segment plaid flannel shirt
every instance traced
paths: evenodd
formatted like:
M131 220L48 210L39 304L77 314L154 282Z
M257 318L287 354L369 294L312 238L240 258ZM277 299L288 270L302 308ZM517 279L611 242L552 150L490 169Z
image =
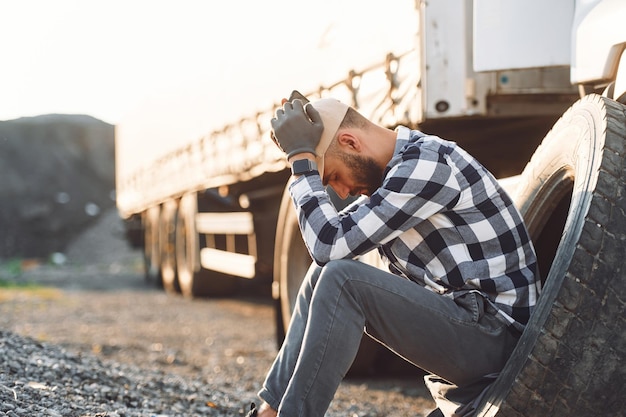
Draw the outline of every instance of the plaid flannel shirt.
M290 191L295 204L303 237L313 259L321 265L335 259L354 258L376 248L387 262L391 271L442 295L455 298L469 292L479 292L497 311L497 316L517 331L522 332L535 304L538 295L537 268L535 252L520 214L509 197L489 172L470 155L454 143L404 127L399 127L394 155L386 168L382 186L369 197L362 197L338 213L334 207L317 173L300 176L291 184Z

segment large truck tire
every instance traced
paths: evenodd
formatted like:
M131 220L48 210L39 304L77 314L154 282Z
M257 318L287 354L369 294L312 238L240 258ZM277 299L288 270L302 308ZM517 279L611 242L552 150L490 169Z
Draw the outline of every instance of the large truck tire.
M168 200L162 204L160 219L160 231L159 238L161 243L160 248L161 277L163 286L166 292L172 293L176 293L180 292L176 263L176 232L178 204L176 200Z
M626 405L623 392L626 370L623 362L626 345L624 306L626 299L626 125L626 106L597 95L589 95L578 101L559 119L538 148L523 172L514 198L524 217L538 254L540 270L544 284L537 306L513 354L478 410L477 416L520 417L536 416L569 417L625 415Z
M296 213L293 207L288 190L290 181L285 188L279 210L275 243L274 260L274 285L278 284L279 293L276 305L276 339L278 346L282 344L292 313L299 287L311 264L312 260L300 234Z
M159 243L160 241L159 235L160 227L159 229L160 210L160 206L154 206L142 213L142 226L144 233L143 258L144 262L144 274L146 282L151 285L158 286L162 285L160 266L161 268Z
M279 297L275 306L276 328L276 341L278 346L282 345L300 286L311 264L312 260L301 236L296 213L288 190L289 184L287 184L282 199L279 212L275 244L274 267L274 283L278 283ZM357 356L349 371L350 376L366 375L375 372L378 366L377 360L381 355L385 355L384 348L377 342L365 335L361 342Z
M189 298L212 297L226 296L234 294L238 287L238 281L233 277L203 268L200 263L200 255L199 248L204 246L202 241L205 237L198 233L196 227L196 215L198 211L197 198L196 193L189 193L182 197L179 204L176 225L176 265L179 285L182 295Z

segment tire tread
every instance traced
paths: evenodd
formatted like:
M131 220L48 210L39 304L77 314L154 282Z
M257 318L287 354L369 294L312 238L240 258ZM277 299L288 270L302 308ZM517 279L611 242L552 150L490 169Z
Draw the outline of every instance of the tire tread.
M544 321L530 319L536 328L528 330L537 334L536 339L529 338L524 341L534 346L517 346L520 351L530 351L527 360L515 358L523 363L511 386L494 386L491 400L495 405L485 406L478 412L479 416L506 416L511 417L544 415L557 416L583 416L618 415L626 409L622 388L626 382L626 372L623 362L626 346L625 305L626 223L625 190L626 174L626 107L620 104L599 96L587 96L569 109L557 123L551 132L579 117L586 117L586 111L594 121L604 121L605 143L599 150L601 161L597 174L597 184L593 186L589 210L585 217L581 233L561 284L553 301L540 299L535 315L545 315ZM534 176L540 175L550 164L537 158L549 145L544 140L526 168Z

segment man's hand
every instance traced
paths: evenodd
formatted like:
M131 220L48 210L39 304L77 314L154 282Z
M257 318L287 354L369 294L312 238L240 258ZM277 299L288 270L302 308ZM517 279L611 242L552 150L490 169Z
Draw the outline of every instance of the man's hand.
M292 102L283 102L283 108L277 110L276 115L271 121L273 132L273 137L280 148L286 153L288 157L301 153L310 153L316 155L315 149L319 142L324 128L322 120L317 110L311 105L304 106L301 100L297 99Z

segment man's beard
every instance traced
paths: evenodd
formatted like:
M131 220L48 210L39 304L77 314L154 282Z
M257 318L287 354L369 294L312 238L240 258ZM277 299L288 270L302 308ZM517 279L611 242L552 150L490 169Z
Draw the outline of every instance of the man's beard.
M383 176L383 169L379 167L373 158L354 154L350 154L341 152L341 159L352 172L352 178L361 189L367 189L367 195L371 196L382 184Z

